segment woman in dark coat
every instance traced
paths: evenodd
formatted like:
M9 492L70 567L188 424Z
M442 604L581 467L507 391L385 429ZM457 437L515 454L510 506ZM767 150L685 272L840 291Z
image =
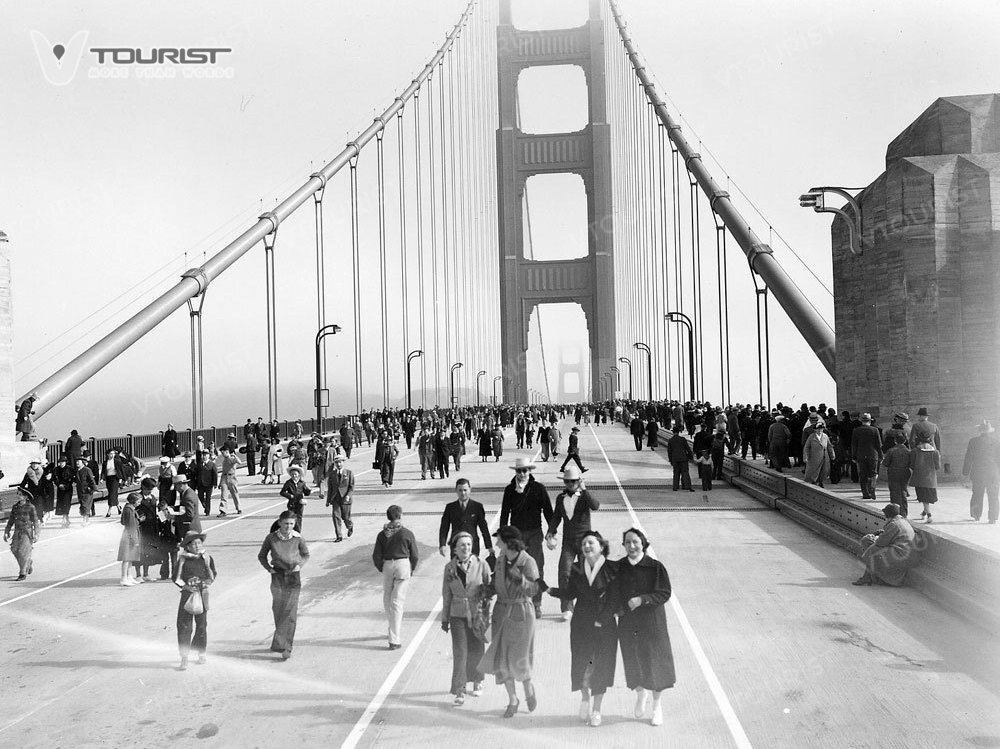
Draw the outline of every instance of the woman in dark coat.
M491 431L485 428L479 430L477 437L479 448L479 455L481 458L481 462L486 462L486 458L492 456L492 442Z
M160 520L157 507L159 499L152 493L157 485L156 481L148 476L141 480L138 504L137 502L136 511L139 524L140 548L140 572L144 582L150 582L149 568L154 565L158 567L162 564L164 555L164 547L160 533Z
M42 525L44 525L44 514L43 507L46 505L44 497L45 489L43 478L44 470L39 460L32 460L26 471L25 475L17 488L22 489L30 498L30 502L35 509L38 518Z
M607 541L596 531L586 531L580 539L580 552L583 559L572 567L565 588L549 588L548 593L564 601L576 600L570 631L571 663L571 690L581 692L580 719L595 727L601 725L601 708L604 695L608 687L613 685L617 658L618 632L615 615L620 606L618 591L616 564L606 559L609 549Z
M61 455L58 460L53 479L56 487L56 515L62 517L62 527L70 527L69 515L72 503L73 487L76 481L76 470L67 462L67 456Z
M659 428L656 420L651 420L646 424L647 446L651 449L658 447L658 432Z
M617 562L617 579L623 612L619 619L618 639L628 688L636 690L637 698L634 713L639 720L646 716L648 691L652 692L651 724L657 726L663 723L661 700L662 690L672 687L675 682L675 670L666 619L665 604L672 594L667 572L661 563L645 554L649 543L642 531L632 527L623 534L623 543L627 556Z

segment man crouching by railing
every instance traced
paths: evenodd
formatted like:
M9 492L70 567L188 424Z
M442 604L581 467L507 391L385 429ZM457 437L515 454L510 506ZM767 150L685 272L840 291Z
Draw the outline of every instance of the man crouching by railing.
M882 530L874 534L867 534L861 538L862 551L860 557L866 568L865 572L853 585L862 585L883 584L893 586L902 586L905 578L906 571L916 563L916 553L915 532L908 520L900 515L899 507L894 504L888 504L882 510L887 521Z

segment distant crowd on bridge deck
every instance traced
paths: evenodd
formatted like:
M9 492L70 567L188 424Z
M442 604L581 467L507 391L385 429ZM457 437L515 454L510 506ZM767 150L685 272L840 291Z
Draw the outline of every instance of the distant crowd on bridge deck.
M243 467L263 483L279 484L287 508L273 525L258 558L271 575L275 633L271 648L287 659L292 653L302 565L308 561L308 548L302 537L303 510L314 488L330 509L338 543L353 535L354 473L345 465L357 445L374 445L372 468L379 471L383 486L392 486L400 442L418 451L422 478L447 478L471 445L482 462L504 454L505 430L514 429L513 450L536 450L543 462L563 454L562 420L571 419L561 471L565 486L553 506L544 487L531 474L534 462L520 455L514 462L515 477L505 489L498 540L500 563L493 554L482 505L470 499L471 485L463 478L457 484L458 499L444 509L439 546L450 557L443 584L448 602L442 625L451 632L455 653L452 691L456 705L463 704L469 682L474 696L482 692L483 673L492 673L508 690L507 718L516 713L520 703L513 684L522 680L529 710L537 701L530 679L532 619L540 617L544 566L543 541L554 549L556 529L565 522L556 589L564 621L573 618L572 599L588 602L571 630L572 684L584 697L579 717L599 726L602 691L613 682L615 649L632 599L655 610L669 599L669 582L661 564L640 596L614 592L625 561L605 562L607 543L591 528L590 513L600 505L584 486L579 427L621 422L633 436L636 450L660 448L661 432L672 468L674 490L691 489L689 463L695 462L705 491L721 476L725 455L763 457L775 471L802 468L805 480L821 486L850 478L860 484L863 497L874 500L877 472L887 470L891 503L884 508L885 528L862 539L865 572L855 585L902 584L913 557L914 532L906 516L911 485L929 523L940 465L940 431L923 408L912 425L907 413L895 413L892 425L883 431L869 414L838 413L825 407L713 406L709 403L620 401L593 404L367 411L346 420L336 434L306 436L299 421L286 444L279 439L279 423L247 420L239 440L234 431L220 447L199 437L195 450L181 453L172 424L163 434L162 457L149 476L137 459L113 448L98 463L74 430L55 466L33 462L27 470L5 531L24 578L32 572L31 549L52 509L67 524L74 485L85 522L95 513L93 495L99 479L108 490L107 518L117 509L123 529L118 554L122 586L151 581L151 572L183 589L178 606L178 641L184 669L192 648L204 663L207 644L208 588L218 575L213 558L205 551L201 517L211 516L215 490L219 489L218 517L242 513L236 470ZM374 547L373 561L383 576L390 649L399 649L406 584L417 565L416 542L401 523L402 509L394 505ZM672 658L658 666L654 652L670 654L665 619L656 614L639 636L643 655L625 664L628 686L640 690L635 713L661 723L660 692L674 683ZM983 492L989 496L989 521L997 520L997 443L985 421L969 445L963 472L973 478L972 514L981 513ZM644 553L649 541L633 528L622 538L631 564ZM469 589L470 576L479 575L484 595L455 604L455 595ZM494 641L487 651L484 622L491 616ZM477 567L480 536L491 556ZM139 483L121 504L119 491ZM482 601L498 596L491 614ZM608 629L595 637L596 622ZM523 608L536 616L512 615Z

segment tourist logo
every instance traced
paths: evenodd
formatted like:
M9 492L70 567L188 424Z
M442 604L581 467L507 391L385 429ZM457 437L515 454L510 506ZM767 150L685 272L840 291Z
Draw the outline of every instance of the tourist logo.
M234 78L234 68L220 65L221 58L233 51L228 47L161 47L147 48L124 46L100 46L88 48L94 60L86 74L88 79L175 79L180 78L219 79ZM88 31L79 31L66 43L52 43L42 32L31 30L31 35L44 77L53 85L64 86L75 78L86 47Z
M40 31L32 30L30 33L43 74L47 81L53 85L62 86L71 82L76 75L85 47L88 35L88 31L79 31L66 43L52 43Z

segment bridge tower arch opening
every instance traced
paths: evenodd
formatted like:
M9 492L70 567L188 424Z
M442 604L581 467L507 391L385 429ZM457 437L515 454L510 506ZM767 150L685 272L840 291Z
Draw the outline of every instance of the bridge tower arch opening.
M575 301L583 310L589 359L585 368L586 384L579 391L597 397L600 393L600 379L616 362L612 204L610 164L610 130L607 119L603 24L598 0L589 0L589 17L583 25L572 28L537 30L517 29L512 23L511 0L501 0L498 30L499 128L497 132L501 340L505 401L526 401L529 388L536 389L528 380L529 327L536 306ZM530 177L561 174L579 175L586 195L586 250L556 259L538 259L530 245L525 197ZM583 71L586 83L588 121L581 129L568 132L526 133L520 127L517 86L524 70L540 66L575 66Z
M582 402L590 399L590 340L586 314L581 304L567 301L539 303L535 304L529 316L528 334L529 344L526 354L527 368L527 388L543 395L546 401L562 403Z

